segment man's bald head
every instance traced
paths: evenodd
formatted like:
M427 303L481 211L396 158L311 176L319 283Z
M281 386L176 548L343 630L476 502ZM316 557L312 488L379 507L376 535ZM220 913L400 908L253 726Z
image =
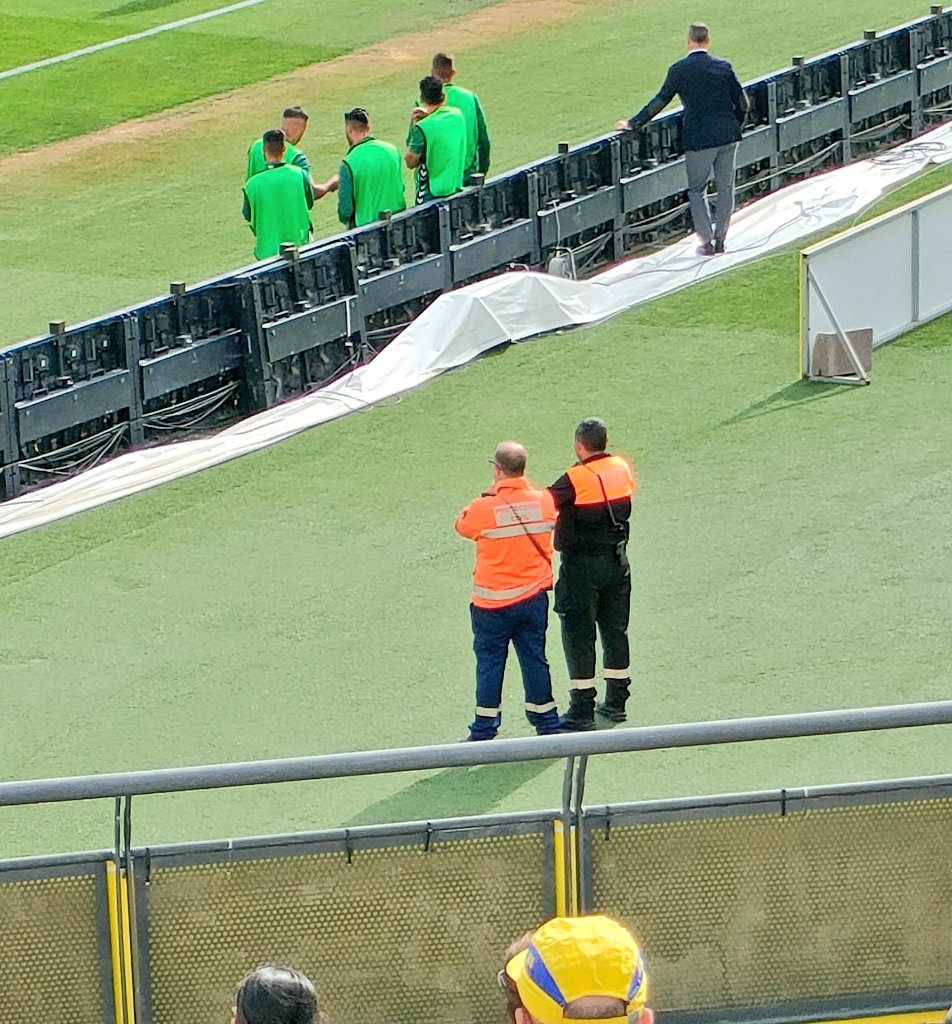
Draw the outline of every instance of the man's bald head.
M498 445L494 454L494 461L504 476L511 477L521 477L525 472L527 461L527 453L525 448L522 444L512 441L505 441Z

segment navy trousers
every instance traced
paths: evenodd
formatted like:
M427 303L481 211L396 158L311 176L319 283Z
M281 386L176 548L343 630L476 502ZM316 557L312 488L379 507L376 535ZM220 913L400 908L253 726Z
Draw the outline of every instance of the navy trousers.
M550 670L545 651L545 643L548 620L548 593L543 591L529 599L500 609L486 609L470 605L476 663L476 715L469 729L473 740L491 739L495 736L501 723L501 700L504 674L510 642L514 648L521 668L525 695L525 711L527 719L540 735L555 732L559 725L558 713L552 694Z

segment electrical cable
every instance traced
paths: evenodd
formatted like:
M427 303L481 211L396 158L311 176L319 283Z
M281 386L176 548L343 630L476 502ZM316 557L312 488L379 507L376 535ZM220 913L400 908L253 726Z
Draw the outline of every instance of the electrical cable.
M81 439L55 451L20 461L19 468L30 473L52 476L70 476L76 472L93 467L114 450L128 430L128 423L120 423L87 438ZM69 455L78 454L78 458L68 461Z
M143 418L143 423L146 428L157 431L169 431L188 430L207 420L233 396L240 386L239 382L231 382L213 391L199 395L170 407L147 414Z

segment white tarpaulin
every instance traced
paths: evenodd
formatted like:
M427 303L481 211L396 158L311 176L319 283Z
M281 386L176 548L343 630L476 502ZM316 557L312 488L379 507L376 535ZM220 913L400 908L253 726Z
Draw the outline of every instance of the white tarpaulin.
M943 126L893 150L788 187L739 210L732 223L728 253L711 259L695 256L696 238L689 238L643 258L626 261L584 282L529 272L506 273L441 296L372 361L329 386L250 417L216 435L127 453L71 479L8 501L0 507L0 538L170 481L271 445L296 433L409 390L508 341L517 341L563 328L593 323L753 260L857 215L891 188L912 177L929 164L952 160L952 125Z

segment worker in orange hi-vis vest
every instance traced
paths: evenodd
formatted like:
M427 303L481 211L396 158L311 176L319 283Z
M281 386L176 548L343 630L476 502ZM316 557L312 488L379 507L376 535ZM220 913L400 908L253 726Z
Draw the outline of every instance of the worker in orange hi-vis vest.
M471 615L476 661L476 710L467 740L492 740L500 727L503 678L510 642L516 650L523 678L526 718L540 736L560 731L559 718L552 692L550 671L545 652L549 591L552 587L552 539L556 518L555 504L548 490L534 488L524 475L528 456L522 444L510 441L499 444L491 461L494 483L488 491L468 504L455 523L458 534L477 543Z
M590 418L580 422L575 431L575 451L578 461L549 488L560 514L553 544L561 554L560 574L555 589L555 609L561 620L563 646L570 678L570 708L560 720L563 731L588 731L595 728L594 712L615 723L625 722L630 683L629 643L627 633L630 612L631 584L627 550L632 500L636 485L633 469L627 459L607 452L607 429L602 419ZM596 625L601 639L606 698L596 709L595 648Z

